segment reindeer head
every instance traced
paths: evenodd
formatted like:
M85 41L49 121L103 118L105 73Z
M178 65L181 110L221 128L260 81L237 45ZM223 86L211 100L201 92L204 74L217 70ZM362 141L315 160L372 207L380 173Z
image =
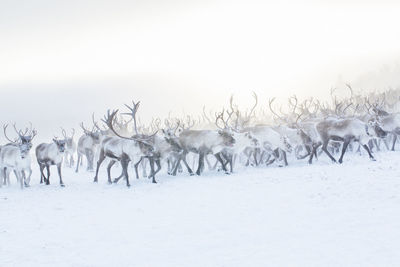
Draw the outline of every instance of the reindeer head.
M22 143L18 145L18 146L20 150L22 160L23 159L28 155L29 155L29 152L32 146L32 144L30 143Z
M34 137L35 137L37 133L35 129L32 129L32 125L30 122L30 129L26 128L25 131L19 130L17 130L16 125L14 122L13 127L18 136L19 137L13 140L12 140L8 137L6 132L8 125L3 125L3 131L6 138L6 139L12 143L23 144L27 145L28 148L29 146L29 150L32 146L32 141Z
M68 136L66 132L62 127L61 130L62 128L62 133L64 137L64 140L66 144L67 149L68 148L72 148L73 144L73 138L75 133L75 129L72 129L72 133L71 136Z
M96 124L93 126L92 130L89 131L84 125L82 122L80 125L83 130L85 135L90 136L95 144L99 144L102 135L100 131L95 127L97 127Z
M58 138L53 138L53 142L57 145L57 148L60 153L64 153L65 149L65 140L61 139L61 140L56 139Z
M367 124L366 127L366 131L367 135L372 136L374 136L380 138L384 138L387 136L387 132L384 131L381 127L378 119L370 119Z

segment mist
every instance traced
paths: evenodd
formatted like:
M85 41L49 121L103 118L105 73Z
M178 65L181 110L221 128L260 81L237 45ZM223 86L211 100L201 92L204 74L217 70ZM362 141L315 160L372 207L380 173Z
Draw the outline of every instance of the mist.
M42 140L61 135L60 127L78 129L80 121L90 125L92 112L98 119L109 109L123 108L123 104L141 100L140 118L147 122L153 117L166 117L171 112L176 115L189 114L200 114L203 106L213 111L227 104L229 97L233 94L237 103L244 108L251 105L251 91L258 93L261 105L266 105L268 98L275 97L282 102L295 93L299 98L314 97L326 100L332 87L345 89L345 84L350 83L356 91L383 90L400 86L400 53L399 4L389 1L338 1L286 1L278 3L274 1L147 1L71 1L62 4L44 0L40 1L3 1L0 10L0 61L1 123L13 123L25 127L32 121Z

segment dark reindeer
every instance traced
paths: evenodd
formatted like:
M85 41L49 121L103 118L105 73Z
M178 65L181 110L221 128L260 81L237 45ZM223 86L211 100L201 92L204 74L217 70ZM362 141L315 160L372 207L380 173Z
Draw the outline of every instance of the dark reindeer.
M40 170L41 176L40 183L43 183L43 180L48 186L50 183L50 166L55 165L56 164L60 182L60 186L64 187L65 186L62 180L61 168L66 144L64 139L58 140L57 138L53 138L53 143L42 143L36 147L36 156L37 160ZM47 171L47 178L44 174L44 171L45 167Z

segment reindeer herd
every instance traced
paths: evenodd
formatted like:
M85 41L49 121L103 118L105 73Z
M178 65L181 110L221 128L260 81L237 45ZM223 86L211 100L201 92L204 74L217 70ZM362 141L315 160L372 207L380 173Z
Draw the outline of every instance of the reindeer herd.
M228 107L218 112L208 112L203 107L203 113L199 117L187 116L180 118L174 118L170 116L163 121L159 118L155 119L148 125L143 125L137 117L140 102L132 102L132 106L126 105L127 113L121 113L117 110L109 110L99 123L92 115L93 125L91 129L80 123L83 133L75 144L74 140L75 130L69 134L62 128L63 139L54 138L52 142L39 144L35 150L35 156L40 172L40 183L50 184L50 166L57 166L60 186L64 186L62 178L62 165L73 168L77 173L85 161L87 171L95 171L94 182L98 182L100 169L103 163L107 165L107 179L109 184L116 183L122 178L130 186L129 171L133 168L136 178L140 178L139 171L156 183L156 176L164 166L168 174L174 176L186 170L189 175L200 175L206 170L211 171L218 170L228 174L233 172L234 166L241 164L245 166L267 166L275 163L281 166L288 166L288 154L292 160L308 159L309 165L323 153L334 162L342 163L346 151L364 152L374 161L373 151L382 150L382 143L387 150L395 150L397 137L400 133L400 115L399 111L400 90L391 89L382 93L371 93L367 95L355 94L351 86L347 85L350 95L346 97L339 97L331 89L331 101L324 102L311 98L301 101L295 96L289 98L286 107L276 108L275 97L260 107L257 95L253 93L254 105L243 113L235 103L232 95ZM33 140L38 132L31 127L20 131L14 123L13 128L18 137L13 140L7 136L8 125L3 126L4 137L10 142L0 147L0 186L10 184L10 174L14 173L21 188L29 186L32 173L30 152ZM122 169L120 175L113 180L111 170L117 163ZM73 159L77 155L76 163Z

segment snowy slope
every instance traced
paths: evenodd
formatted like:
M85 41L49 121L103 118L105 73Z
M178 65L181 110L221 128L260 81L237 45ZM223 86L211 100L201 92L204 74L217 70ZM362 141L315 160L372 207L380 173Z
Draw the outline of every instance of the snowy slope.
M346 155L344 165L331 164L324 155L316 164L309 166L303 162L294 162L287 168L269 167L238 169L235 174L229 176L209 171L205 176L199 177L159 175L157 184L151 184L148 179L132 180L132 187L128 190L122 181L117 185L107 185L105 170L101 172L99 184L92 184L93 173L83 172L77 175L70 169L64 168L66 188L59 187L56 172L54 168L50 186L40 185L37 169L35 168L31 187L21 191L13 178L13 186L0 188L0 266L325 266L400 266L400 152L384 152L376 154L377 162L371 162L366 156Z

